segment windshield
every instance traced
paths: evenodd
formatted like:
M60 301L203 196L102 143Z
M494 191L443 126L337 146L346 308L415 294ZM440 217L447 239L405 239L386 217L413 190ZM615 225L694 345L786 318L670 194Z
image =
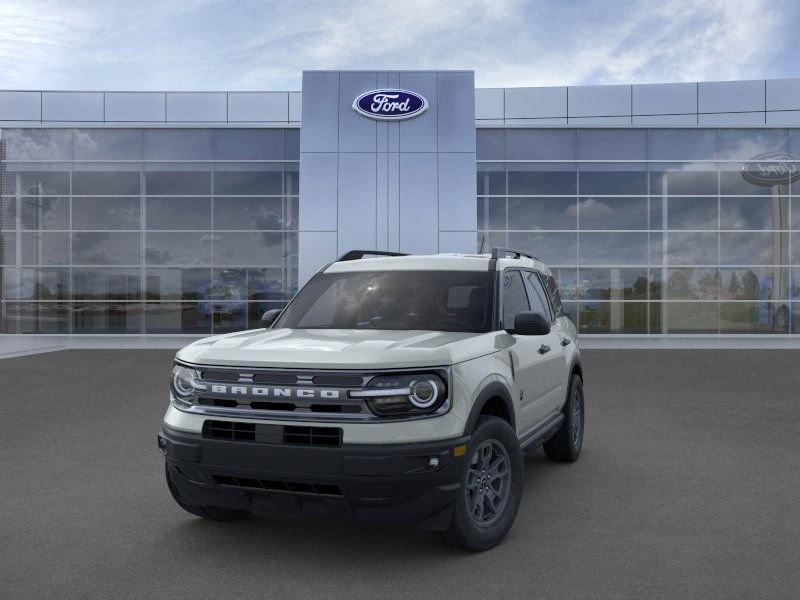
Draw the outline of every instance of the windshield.
M489 304L491 281L489 272L461 271L382 271L378 272L354 272L318 275L307 284L289 305L273 327L280 328L316 329L323 328L348 329L426 330L470 332L488 332L490 323Z

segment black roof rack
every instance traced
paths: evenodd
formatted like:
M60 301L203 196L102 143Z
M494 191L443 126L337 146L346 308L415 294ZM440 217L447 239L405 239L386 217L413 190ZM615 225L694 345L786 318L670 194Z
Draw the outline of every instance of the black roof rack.
M339 257L338 261L347 261L358 260L368 256L408 256L408 253L374 250L351 250Z
M526 253L517 250L505 248L492 248L491 258L496 260L502 258L506 258L510 255L512 255L512 258L518 259L522 257L526 257L534 260L538 260L536 257Z

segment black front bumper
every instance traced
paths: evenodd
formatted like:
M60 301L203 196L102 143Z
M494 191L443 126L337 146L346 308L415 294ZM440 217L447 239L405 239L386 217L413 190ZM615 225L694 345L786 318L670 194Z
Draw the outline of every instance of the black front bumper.
M444 529L449 524L455 500L459 493L467 456L460 447L457 457L452 449L468 444L469 436L438 442L406 444L366 445L344 444L338 447L323 447L210 439L166 428L158 436L159 449L164 453L171 477L179 493L191 504L217 506L223 508L303 515L322 515L390 523L412 523L427 529Z

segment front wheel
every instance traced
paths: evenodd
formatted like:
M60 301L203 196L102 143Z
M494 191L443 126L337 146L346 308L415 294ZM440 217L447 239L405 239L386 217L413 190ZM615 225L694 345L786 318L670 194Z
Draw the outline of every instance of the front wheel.
M511 527L518 511L523 489L523 459L516 435L508 423L500 418L486 416L479 419L469 447L469 462L464 471L461 492L458 497L451 523L448 529L438 534L447 542L471 551L485 551L497 545L504 539Z
M561 426L554 436L543 445L546 456L552 460L563 462L573 462L577 460L581 452L584 429L584 400L582 378L578 375L574 375L570 382L569 394L563 410L564 418Z

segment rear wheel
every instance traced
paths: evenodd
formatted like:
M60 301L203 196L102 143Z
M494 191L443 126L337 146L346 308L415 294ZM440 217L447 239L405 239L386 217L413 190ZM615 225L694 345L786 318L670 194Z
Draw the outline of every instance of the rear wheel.
M485 416L480 418L473 434L469 450L469 462L465 469L461 492L457 499L453 517L449 528L439 534L447 542L471 551L485 551L497 545L504 539L514 522L522 495L523 483L523 459L515 433L506 421L496 417Z
M233 521L241 519L249 515L250 511L240 510L233 510L220 507L195 505L188 502L181 494L174 482L168 466L165 464L165 474L169 490L174 500L181 508L194 515L211 520L220 521Z
M573 462L577 460L581 452L584 429L584 400L582 380L579 375L574 375L570 381L569 396L563 409L564 419L561 426L555 435L543 445L546 456L552 460L563 462Z

